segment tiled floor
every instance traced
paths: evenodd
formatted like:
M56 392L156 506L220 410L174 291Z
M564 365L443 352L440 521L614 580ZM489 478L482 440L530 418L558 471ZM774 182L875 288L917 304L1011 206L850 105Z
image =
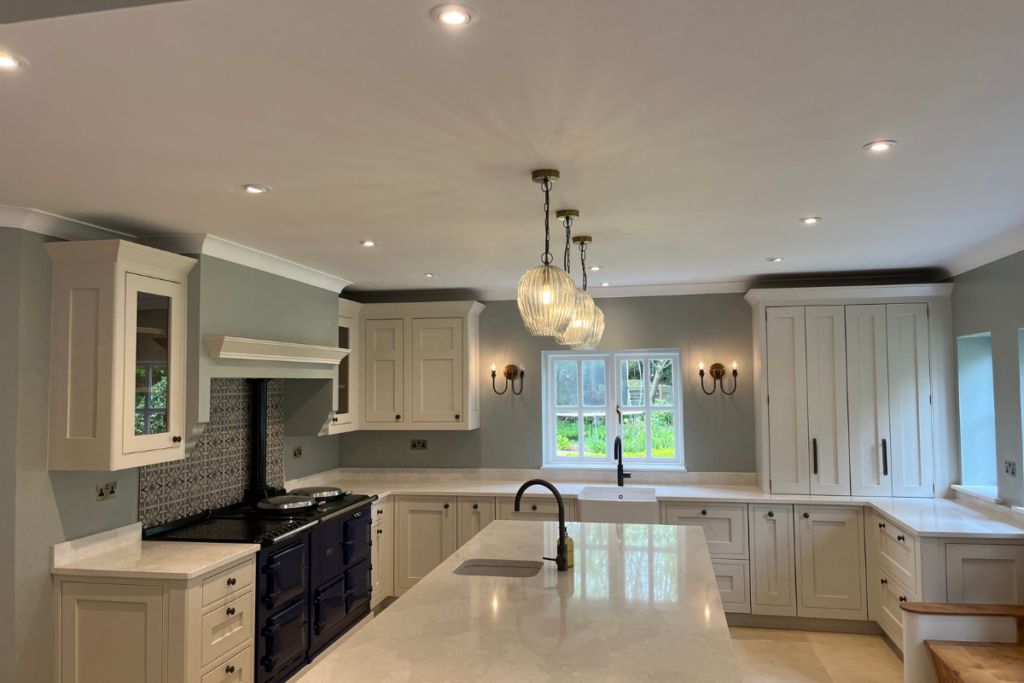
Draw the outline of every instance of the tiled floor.
M730 631L735 651L744 675L744 683L903 683L903 665L882 638L877 636L732 627Z

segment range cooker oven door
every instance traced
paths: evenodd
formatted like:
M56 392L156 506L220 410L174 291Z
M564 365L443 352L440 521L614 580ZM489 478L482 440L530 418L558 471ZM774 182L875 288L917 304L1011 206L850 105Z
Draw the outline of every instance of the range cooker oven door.
M369 556L371 544L371 519L368 510L357 512L344 522L344 563L347 567L360 560Z
M297 597L305 595L307 583L306 541L304 539L281 549L268 553L262 565L263 585L259 598L266 610L271 611Z
M305 597L298 598L277 613L267 618L261 630L261 635L265 642L259 663L265 672L273 672L280 668L285 668L298 657L304 658L307 650L307 614Z
M365 560L345 571L345 581L346 589L345 593L346 611L347 615L353 615L363 611L368 611L371 600L371 579L370 572L371 568L368 560Z
M314 608L313 643L315 648L320 636L332 634L335 628L345 620L346 612L346 601L345 580L344 576L340 576L334 581L316 590L314 594Z

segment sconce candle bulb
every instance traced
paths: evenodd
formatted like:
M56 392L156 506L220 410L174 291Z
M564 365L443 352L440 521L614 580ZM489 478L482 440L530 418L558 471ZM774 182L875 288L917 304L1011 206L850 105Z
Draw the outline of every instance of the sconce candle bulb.
M699 375L701 382L701 387L705 394L710 395L714 394L720 382L722 391L726 395L733 395L737 388L737 383L738 371L736 362L733 363L732 374L734 381L733 391L726 391L724 387L724 383L723 379L726 371L725 367L719 363L713 363L709 370L713 381L711 392L707 390L704 384L705 370L702 361L699 365Z

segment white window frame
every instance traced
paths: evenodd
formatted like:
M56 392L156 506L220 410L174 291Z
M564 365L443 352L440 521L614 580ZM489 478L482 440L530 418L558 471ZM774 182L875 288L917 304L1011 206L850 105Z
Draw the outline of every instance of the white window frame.
M673 368L672 384L673 406L649 406L624 408L623 413L645 413L647 430L646 439L647 455L643 458L630 458L624 462L625 467L632 469L667 470L685 471L681 362L681 349L638 349L634 350L588 351L542 351L543 467L613 469L617 467L613 453L615 437L621 434L616 410L621 393L620 361L628 360L671 359ZM584 415L604 413L606 427L606 452L604 457L562 456L558 455L556 418L558 414L573 411L579 416L579 442L582 453L584 442ZM651 453L651 416L652 412L673 412L676 453L674 458L652 458ZM555 405L555 363L559 361L576 361L578 365L578 406L561 409ZM587 409L583 404L583 383L582 362L587 360L603 360L605 364L605 406ZM644 379L644 397L649 395L649 373L645 362Z

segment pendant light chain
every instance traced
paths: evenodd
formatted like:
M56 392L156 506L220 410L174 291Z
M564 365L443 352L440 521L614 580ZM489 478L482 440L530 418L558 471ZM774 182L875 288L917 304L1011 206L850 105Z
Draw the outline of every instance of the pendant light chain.
M545 233L545 251L542 257L542 263L549 266L553 260L553 256L550 252L549 210L549 196L553 184L550 178L545 178L540 185L544 193L544 209L545 217L544 221Z
M567 273L571 273L570 265L571 265L570 247L571 241L571 228L573 224L573 217L567 214L563 219L566 230L566 242L564 258L564 268Z
M587 282L586 255L586 242L581 241L579 245L581 256L582 280L582 287L583 291L587 291Z

